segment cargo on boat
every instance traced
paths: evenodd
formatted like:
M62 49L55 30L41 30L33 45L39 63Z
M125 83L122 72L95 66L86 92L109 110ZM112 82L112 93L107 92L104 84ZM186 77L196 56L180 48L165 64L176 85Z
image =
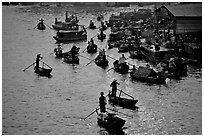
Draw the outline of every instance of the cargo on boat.
M113 62L114 68L115 71L122 74L128 73L129 67L126 63L120 64L119 65L119 61L117 60Z

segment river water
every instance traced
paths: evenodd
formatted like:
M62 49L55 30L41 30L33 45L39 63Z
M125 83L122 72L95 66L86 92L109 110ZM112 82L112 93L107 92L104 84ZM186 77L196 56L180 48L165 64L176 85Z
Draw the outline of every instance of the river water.
M71 14L75 14L79 17L80 23L87 27L91 18L98 27L100 23L96 21L97 15L102 13L107 21L111 13L126 9L118 8L80 7L63 6L59 8L53 6L47 7L33 7L12 6L8 7L2 7L2 133L12 135L71 135L96 135L111 134L101 128L97 125L96 120L97 115L94 114L85 120L81 120L92 112L98 105L98 98L102 90L107 94L110 88L109 85L115 77L120 84L119 88L139 100L137 104L138 110L132 110L119 107L114 108L114 109L127 115L117 114L126 120L126 123L123 130L124 134L131 135L189 135L202 134L202 74L201 69L197 69L196 67L188 66L188 76L179 80L172 80L167 86L163 85L151 85L131 80L130 74L122 75L117 73L112 70L108 72L105 72L112 67L113 60L109 58L109 66L105 69L100 68L93 63L85 66L90 60L80 57L80 65L74 65L63 63L63 59L56 59L54 54L50 55L57 44L53 38L56 32L48 27L43 32L33 28L37 25L39 19L43 18L46 24L50 26L54 23L54 18L57 17L61 20L65 18L64 14L66 10ZM35 57L39 53L44 57L43 61L50 65L53 69L51 78L37 76L34 72L32 67L23 72L22 70L35 61ZM106 50L108 55L118 59L121 54L117 52L117 49ZM99 30L87 30L88 34L88 40L97 34ZM75 42L83 51L87 45L87 41ZM106 42L99 42L95 36L94 41L101 48L106 48ZM138 65L146 64L144 61L140 61L128 59L128 62ZM64 51L69 51L73 43L63 44ZM95 58L96 54L90 55L85 52L80 54L91 59ZM110 30L104 32L109 35ZM124 53L127 58L128 53ZM113 108L109 104L108 108Z

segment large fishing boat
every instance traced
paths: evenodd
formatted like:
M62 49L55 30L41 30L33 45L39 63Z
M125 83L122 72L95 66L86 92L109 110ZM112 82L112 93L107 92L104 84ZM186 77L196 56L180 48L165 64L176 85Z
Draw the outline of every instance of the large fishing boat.
M65 42L72 41L83 40L87 39L87 33L85 27L83 25L79 25L77 30L70 30L66 31L62 30L60 32L60 30L58 31L56 36L53 36L54 39L58 42Z

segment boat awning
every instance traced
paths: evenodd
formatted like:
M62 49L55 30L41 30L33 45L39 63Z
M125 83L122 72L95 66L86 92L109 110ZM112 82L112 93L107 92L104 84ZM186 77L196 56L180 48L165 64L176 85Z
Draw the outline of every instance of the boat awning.
M176 34L180 34L194 32L198 32L202 31L202 25L199 23L188 22L184 23L185 22L179 23L179 21L176 25Z

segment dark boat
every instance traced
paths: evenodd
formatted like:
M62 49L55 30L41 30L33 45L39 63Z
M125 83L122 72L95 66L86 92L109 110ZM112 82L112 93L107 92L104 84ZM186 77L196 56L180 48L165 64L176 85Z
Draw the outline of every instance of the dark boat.
M119 61L117 60L113 62L114 68L115 71L122 74L128 73L129 67L127 64L119 64Z
M58 42L63 42L74 41L83 40L87 39L87 33L85 28L83 27L85 26L78 26L78 30L76 30L62 31L64 30L58 31L56 36L53 36L54 39Z
M97 121L98 125L104 128L108 131L121 130L123 127L126 121L121 118L117 116L115 115L117 114L111 113L99 113L97 117Z
M116 105L126 108L135 108L136 107L135 104L139 101L134 99L123 98L119 96L120 97L115 96L117 97L114 97L109 94L108 97L109 97L109 101L114 105ZM110 94L110 91L109 92Z
M105 35L104 33L102 37L99 33L98 36L97 36L99 40L103 41L106 37L106 33Z
M131 50L129 51L130 57L130 58L135 59L141 59L142 58L142 54L137 50L133 51Z
M107 60L103 60L103 57L99 55L95 58L95 61L96 65L104 67L108 66L108 60L106 59Z
M98 28L102 31L105 31L107 28L108 27L104 25Z
M64 54L65 53L59 52L55 52L56 58L62 58Z
M97 51L97 45L95 44L93 45L88 45L87 48L87 52L90 53L96 53Z
M70 51L63 53L64 62L71 64L79 64L79 59L78 54L76 55L74 60L72 60L72 58L71 51ZM76 53L78 53L80 48L77 48L76 51Z
M118 52L121 53L128 52L129 50L129 45L127 44L121 44L118 48Z
M91 29L96 29L96 26L94 24L90 24L88 28Z
M152 69L151 68L143 67L140 66L137 70L130 72L130 74L131 78L136 80L149 83L156 84L165 84L166 77L164 76L157 77L159 76L155 73L157 72L152 72Z
M52 73L52 68L49 68L39 67L39 69L35 69L37 68L35 66L34 69L35 73L36 73L41 76L50 76L51 71Z
M97 21L101 21L105 18L101 15L97 17Z
M37 28L39 30L45 30L46 28L46 26L44 24L40 23L38 23Z

